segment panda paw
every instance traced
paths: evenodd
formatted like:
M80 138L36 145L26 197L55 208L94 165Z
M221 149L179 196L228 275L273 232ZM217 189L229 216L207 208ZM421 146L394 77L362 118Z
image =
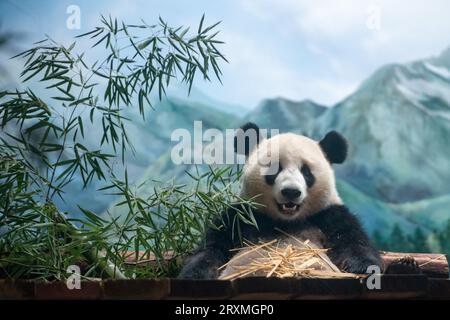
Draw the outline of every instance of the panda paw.
M409 256L406 256L392 262L386 269L385 274L422 274L421 268L420 267L413 257Z

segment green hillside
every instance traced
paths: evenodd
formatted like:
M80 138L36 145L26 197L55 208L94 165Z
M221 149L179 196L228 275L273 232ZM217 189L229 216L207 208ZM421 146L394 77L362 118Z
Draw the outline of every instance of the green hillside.
M439 230L443 228L450 217L450 195L429 199L401 204L391 204L390 207L399 215L422 226L430 229Z

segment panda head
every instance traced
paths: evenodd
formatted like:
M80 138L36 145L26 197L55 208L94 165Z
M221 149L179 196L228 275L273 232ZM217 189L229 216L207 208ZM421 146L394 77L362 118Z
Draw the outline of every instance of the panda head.
M347 153L347 144L345 139L338 133L334 131L329 132L320 142L301 135L290 133L280 134L267 139L262 138L259 128L255 124L249 123L237 130L234 143L236 153L247 155L243 173L243 184L241 196L248 198L254 198L257 203L261 205L259 211L276 219L292 220L304 218L333 204L343 204L336 191L334 172L331 166L334 163L341 163L345 160Z

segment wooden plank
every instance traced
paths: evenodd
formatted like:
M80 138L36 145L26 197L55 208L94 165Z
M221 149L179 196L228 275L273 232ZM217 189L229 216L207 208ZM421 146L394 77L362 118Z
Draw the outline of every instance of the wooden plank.
M103 281L103 299L124 299L143 300L163 299L169 295L169 279L165 278L160 279L143 279L121 280L107 280Z
M429 279L423 275L381 275L381 285L380 289L368 290L365 279L343 279L331 278L327 279L309 278L274 278L256 277L242 278L231 281L215 280L186 280L165 278L161 279L120 280L109 280L89 282L83 281L81 290L68 290L64 281L58 281L45 283L28 280L0 280L0 299L155 299L445 299L450 300L450 279Z
M419 298L423 298L427 296L428 290L428 277L424 275L380 275L380 288L369 289L367 285L367 278L362 281L363 289L364 289L360 298L367 299L396 299Z
M449 265L447 256L444 254L418 253L408 253L386 252L382 251L381 254L385 268L394 261L408 255L412 256L418 264L421 269L423 273L432 278L442 278L446 279L449 278Z
M433 278L449 278L449 265L447 257L445 254L424 253L403 253L380 251L385 269L389 264L398 259L409 255L413 257L418 263L423 273ZM126 259L126 264L133 265L156 266L157 262L157 258L152 254L139 251L137 255L135 251L127 251L124 255ZM173 259L177 259L182 260L182 258L175 256L174 251L168 251L163 256L163 261L169 261Z
M363 285L360 279L340 278L328 278L324 279L314 278L301 278L298 293L294 298L297 299L307 300L312 299L352 299L359 298L362 294L363 290Z
M34 282L30 280L22 280L4 279L0 279L0 300L12 300L33 299L35 296L35 289Z
M297 278L280 278L272 277L268 278L264 277L247 277L245 278L239 278L232 281L233 291L233 295L230 299L272 299L270 300L279 299L288 299L298 295L298 289L300 285L300 280Z
M450 279L429 279L428 283L428 287L427 298L434 299L443 299L450 300Z
M35 282L35 299L42 300L92 300L101 299L103 295L102 289L100 281L81 281L80 285L80 289L68 289L66 282L62 281L56 282Z
M186 299L190 300L194 299L227 299L233 295L233 289L230 281L218 280L198 280L176 279L170 279L170 287L168 295L164 299Z

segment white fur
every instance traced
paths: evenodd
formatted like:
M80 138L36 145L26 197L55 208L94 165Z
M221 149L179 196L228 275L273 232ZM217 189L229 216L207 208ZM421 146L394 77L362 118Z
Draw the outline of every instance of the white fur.
M317 142L304 136L291 133L286 133L261 141L259 145L252 150L244 167L243 186L241 193L242 197L256 197L255 201L262 205L259 210L276 218L290 220L304 218L334 204L343 204L336 190L334 171ZM276 204L286 202L281 192L282 188L295 188L301 191L301 195L295 202L301 206L295 213L288 215L281 213ZM308 189L304 178L300 171L301 166L307 163L316 179L314 185ZM273 185L268 185L265 180L264 173L273 171L273 166L279 163L282 165L282 170L278 175Z

